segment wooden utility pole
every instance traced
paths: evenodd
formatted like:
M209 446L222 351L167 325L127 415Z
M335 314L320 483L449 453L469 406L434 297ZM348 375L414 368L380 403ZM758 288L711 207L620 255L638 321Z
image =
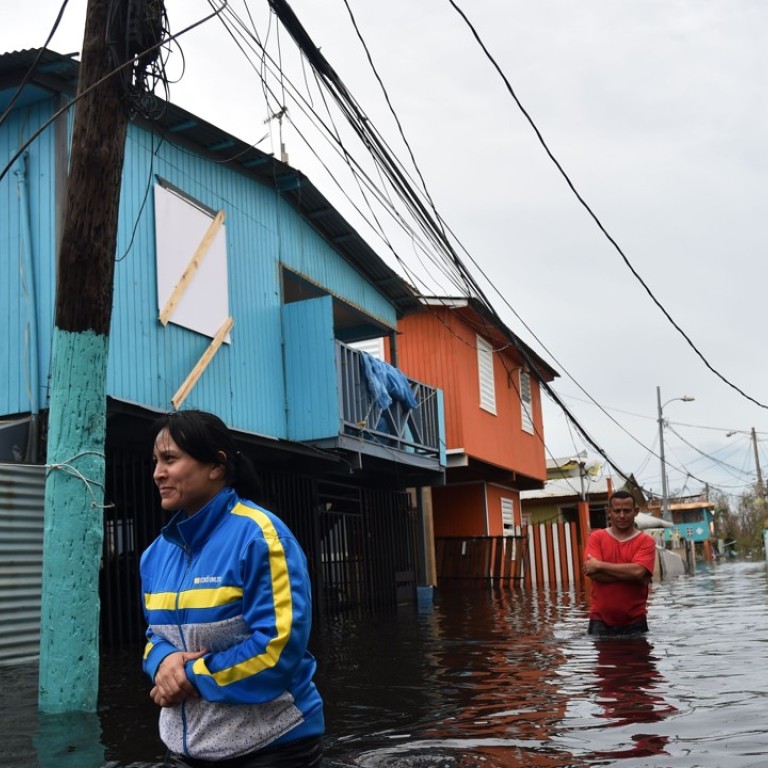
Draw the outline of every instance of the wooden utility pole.
M765 500L765 488L763 481L758 450L757 440L755 428L751 427L751 437L753 448L756 468L757 484L757 494L759 499Z
M76 102L63 231L58 266L48 433L39 689L39 707L42 712L95 712L98 694L99 648L99 568L102 555L106 420L106 378L120 188L127 122L119 77L110 77ZM107 0L88 0L77 96L107 76L113 69L107 49Z

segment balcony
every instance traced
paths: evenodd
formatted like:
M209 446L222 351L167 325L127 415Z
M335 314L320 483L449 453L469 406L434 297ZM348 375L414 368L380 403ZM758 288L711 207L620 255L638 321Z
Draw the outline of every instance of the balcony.
M442 411L439 390L408 378L397 369L372 358L364 359L364 353L337 341L336 347L342 442L349 448L354 443L359 451L407 463L436 468L441 464L441 437ZM372 386L370 378L382 373L384 378Z

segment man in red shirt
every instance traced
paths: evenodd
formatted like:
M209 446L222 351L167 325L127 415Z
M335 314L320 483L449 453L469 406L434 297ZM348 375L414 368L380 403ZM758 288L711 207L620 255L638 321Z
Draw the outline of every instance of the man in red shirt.
M605 529L596 529L591 533L587 542L583 571L592 581L592 597L589 615L589 634L605 636L639 633L648 631L646 618L649 589L655 562L656 550L655 542L651 537L635 528L634 522L638 509L632 494L621 490L614 493L609 501L608 518L609 526Z

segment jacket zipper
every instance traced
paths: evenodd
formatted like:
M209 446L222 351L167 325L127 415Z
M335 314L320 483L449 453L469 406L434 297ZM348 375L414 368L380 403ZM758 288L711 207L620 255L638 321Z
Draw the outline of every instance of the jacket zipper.
M185 563L184 570L179 588L176 593L176 617L183 650L188 650L185 636L179 614L179 606L181 590L185 584L188 572L189 572L192 558L191 553L186 543L183 546ZM186 699L181 703L182 738L183 754L189 755L187 744L187 728L186 705Z

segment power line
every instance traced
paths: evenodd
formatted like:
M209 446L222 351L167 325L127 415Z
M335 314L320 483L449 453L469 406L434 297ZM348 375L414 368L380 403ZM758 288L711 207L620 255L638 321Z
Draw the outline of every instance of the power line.
M405 220L402 215L394 206L387 192L379 189L344 145L335 127L331 130L301 95L297 88L283 74L282 79L293 91L292 97L297 105L312 122L320 125L320 134L326 141L331 137L336 142L330 146L340 155L352 174L359 188L361 182L372 192L382 206L410 238L412 242L450 282L455 283L460 290L465 286L459 282L454 271L447 270L444 262L437 261L427 246ZM372 215L377 222L374 227L351 198L345 188L321 158L312 144L304 135L297 125L292 121L294 128L299 136L360 216L382 240L406 273L415 284L421 282L400 257L385 234L372 209L364 191L361 191ZM255 40L260 52L260 57L264 63L265 71L270 71L268 62L275 66L275 62L261 46L256 36ZM222 19L223 24L251 65L256 69L245 50L236 37L236 32ZM267 92L272 92L262 70L260 77ZM242 22L231 9L228 14L244 29ZM330 112L323 96L323 101L330 116ZM249 37L254 37L246 30L245 34ZM381 168L377 164L377 169L381 176Z
M521 356L525 364L538 380L541 387L563 410L590 445L623 477L629 477L573 416L543 376L519 339L506 329L505 325L474 278L469 272L448 239L439 216L432 217L428 209L410 185L401 165L388 151L388 147L329 63L316 47L288 4L285 0L269 0L270 5L304 54L312 67L325 83L340 109L362 142L375 157L396 192L418 222L429 239L461 276L467 295L476 297L501 331L509 336L509 340Z
M42 56L46 50L58 27L62 19L69 0L64 0L60 8L54 23L43 45L38 51L34 61L22 79L0 118L0 127L11 112L16 102L24 89L33 77Z
M78 101L100 86L107 80L135 64L134 57L115 68L110 72L82 92L77 94L73 99L56 111L25 141L21 145L8 161L0 173L0 182L4 178L16 162L34 141L58 119L76 105ZM170 42L175 40L220 14L226 7L228 0L223 0L223 6L207 16L145 50L141 53L140 57L151 53Z
M323 128L326 134L333 137L337 145L338 150L342 155L346 163L352 172L357 182L361 192L375 221L379 232L383 239L387 244L389 248L393 250L391 244L384 233L380 224L361 185L361 170L358 163L354 168L352 164L353 160L351 154L344 145L338 130L335 126L328 104L323 95L323 101L330 120L332 128L329 128L321 119L312 105L310 96L310 102L309 112L313 117L317 119L319 123ZM436 210L434 210L434 205L429 197L423 178L420 173L418 173L424 188L424 192L427 196L428 202L433 211L436 218L437 228L441 235L437 243L441 251L445 251L447 238L445 225ZM258 43L258 35L257 38L257 43L260 49L260 58L262 69L262 83L267 93L269 86L266 80L266 75L269 70L269 66L268 62L272 61L265 49ZM286 103L286 95L287 91L286 84L291 82L286 78L282 64L282 53L280 53L280 61L277 65L277 76L274 78L279 81L281 89L283 94L282 99L275 99L279 102ZM312 59L312 55L305 50L302 60L302 71L304 71L303 66L305 59L312 65L315 72L315 78L322 96L323 90L320 86L321 77L319 73L326 71L332 71L329 64L326 68L314 66ZM643 443L638 440L610 415L602 407L593 397L592 402L598 407L624 431L643 448L650 453L653 453ZM376 74L377 78L381 86L385 93L385 97L398 125L402 137L407 146L407 141L401 124L393 108L392 103L387 94L380 77ZM462 286L466 286L467 280L465 269L461 263L455 259L451 259L449 255L448 263L454 268L458 268L459 273L463 275L463 279ZM588 442L595 447L618 472L624 476L626 476L610 459L591 438L587 435ZM353 24L355 24L356 31L365 49L370 64L373 68L372 58L369 51L362 38L362 34L354 21L354 16L349 12L353 19ZM362 117L363 122L367 120L360 109L357 113L353 110L346 110L345 116L349 122L350 117L350 113L355 117ZM498 317L489 303L478 288L478 292L482 298L497 322L499 322ZM385 174L387 171L387 163L377 161L376 166L380 173L384 170ZM338 103L338 93L343 90L343 83L342 87L335 90L332 88L328 90L333 95ZM302 98L296 88L291 83L294 93L291 98L297 99ZM355 125L355 129L359 137L363 139L365 144L365 137L361 135L361 129L359 125ZM584 432L583 428L574 420L571 414L571 423L574 423L583 434ZM296 127L298 133L309 147L314 150L311 145ZM385 142L382 139L381 146L385 148L387 152L391 152ZM384 198L379 194L377 198L379 203L384 204ZM234 30L228 27L223 18L222 21L228 28L234 39ZM230 10L228 15L232 17L237 21L236 15ZM330 176L338 183L334 176L324 164ZM238 43L241 50L247 57L247 54L242 46ZM415 166L416 164L415 159L411 151L411 156ZM395 252L395 257L403 264L401 260ZM305 73L304 80L305 84L308 86ZM461 248L466 253L466 249L462 244ZM367 144L369 151L371 144L369 141ZM372 184L370 178L367 178L367 182ZM398 162L393 158L388 158L394 162ZM557 395L553 398L557 403ZM475 287L475 283L471 282L472 287ZM323 83L326 83L325 79L321 79ZM567 408L563 410L567 415ZM403 225L402 218L399 224ZM320 159L316 152L313 153ZM404 175L406 174L400 165ZM483 272L483 276L487 279L487 277ZM510 308L514 313L514 310L511 306ZM306 115L308 112L304 109ZM350 199L348 194L346 198ZM581 388L587 395L586 391ZM391 199L389 203L391 207ZM574 382L579 386L578 382ZM471 260L471 255L468 254ZM543 388L546 392L546 387ZM509 306L508 302L505 303ZM347 5L348 11L349 6ZM406 268L404 264L402 265Z
M727 385L748 400L762 408L768 409L768 405L764 404L748 394L728 379L713 366L657 298L629 260L625 253L606 229L600 220L578 191L572 181L550 149L530 115L521 103L508 79L481 39L476 29L454 0L447 0L465 22L488 59L501 77L514 101L534 131L541 145L564 179L576 198L620 256L629 270L670 323L683 338L708 369Z

